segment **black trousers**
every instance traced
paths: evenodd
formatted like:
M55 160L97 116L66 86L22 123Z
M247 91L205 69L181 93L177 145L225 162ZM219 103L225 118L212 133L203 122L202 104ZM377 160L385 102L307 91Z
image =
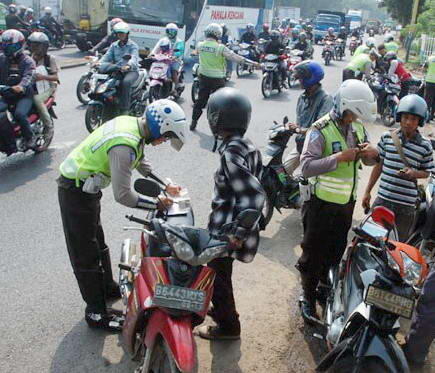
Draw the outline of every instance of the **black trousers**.
M209 99L210 95L219 89L225 87L225 78L211 78L201 75L199 77L199 85L198 100L195 102L192 115L192 120L197 121L201 117L203 109L205 108Z
M355 202L353 201L343 205L323 201L312 195L312 199L304 204L302 212L304 235L301 245L303 252L301 257L299 258L297 267L301 273L302 286L304 291L305 297L310 301L315 301L316 289L320 281L326 282L328 272L331 267L339 263L347 245L347 238L348 232L351 227Z
M136 71L130 71L124 75L124 77L121 83L121 91L120 102L119 106L121 111L127 111L130 109L131 101L132 86L135 83L139 76L139 73Z
M355 76L355 72L353 70L347 69L345 69L344 68L342 78L343 76L343 82L349 79L358 79Z
M427 103L429 112L429 119L434 119L435 111L435 83L428 82L426 83L425 94L425 99Z
M214 285L214 290L212 298L213 306L213 312L212 317L214 320L221 328L230 332L240 333L240 328L239 315L236 310L235 300L234 298L232 281L233 263L234 259L230 258L219 258L210 262L208 266L214 270L216 274Z
M18 124L20 125L23 137L27 140L31 139L33 135L28 118L28 116L33 104L33 96L29 94L24 97L20 98L17 102L15 108L14 116ZM5 112L8 108L9 104L3 99L0 99L0 112Z
M61 176L58 180L58 196L63 226L68 252L73 270L83 299L87 303L86 312L106 313L105 291L113 281L108 247L105 243L104 234L100 219L100 201L103 193L91 194L83 192L80 187L76 187L73 181L69 181Z

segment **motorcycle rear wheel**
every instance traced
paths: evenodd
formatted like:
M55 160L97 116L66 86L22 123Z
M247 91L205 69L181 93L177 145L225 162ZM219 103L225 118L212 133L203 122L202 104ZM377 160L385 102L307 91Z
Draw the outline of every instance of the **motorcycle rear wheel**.
M262 78L261 90L263 95L266 99L270 97L272 92L272 77L268 75Z
M394 125L395 123L395 119L392 113L391 106L388 104L386 105L381 117L382 121L382 122L385 126L390 127Z
M292 88L296 87L297 83L297 78L296 80L295 75L292 71L290 74L289 72L288 79L288 84L289 88Z
M76 94L79 101L81 103L84 105L88 104L90 100L88 96L90 89L90 80L88 76L89 75L83 75L80 79L77 85L76 90Z
M176 364L169 347L166 342L162 338L157 344L154 348L151 358L150 370L154 373L181 373ZM146 373L143 369L141 373Z
M194 82L192 84L191 93L191 97L194 104L198 99L199 93L199 82L198 80L194 80Z
M354 372L363 373L370 372L383 373L387 373L391 371L383 365L381 361L375 358L365 358L360 362L357 363L354 357L348 355L341 359L332 367L328 371L328 373L345 373Z
M35 154L36 153L41 153L47 150L52 141L54 132L52 130L51 134L47 133L46 128L44 128L44 133L41 134L37 136L37 142L36 140L37 145L34 149Z
M104 108L105 107L98 105L87 106L85 117L85 121L86 127L89 133L93 133L92 132L103 124L103 120Z

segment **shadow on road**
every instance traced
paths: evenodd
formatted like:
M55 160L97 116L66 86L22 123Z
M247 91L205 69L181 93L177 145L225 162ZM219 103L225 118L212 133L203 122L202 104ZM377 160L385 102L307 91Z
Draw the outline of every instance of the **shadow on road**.
M4 158L0 156L0 194L11 192L18 186L25 184L29 181L34 179L47 172L52 171L49 166L52 162L54 149L50 149L40 154L34 154L33 152L29 151L25 153L18 153L13 155L8 158Z
M241 373L242 371L239 366L239 362L241 358L241 341L240 340L236 341L210 341L210 351L212 356L211 373Z
M50 372L53 373L114 372L131 372L135 370L135 365L119 346L120 342L117 334L109 334L103 331L97 331L88 328L84 320L80 320L73 328L62 340L57 348L50 367ZM110 339L110 343L105 342ZM117 344L118 346L112 346Z

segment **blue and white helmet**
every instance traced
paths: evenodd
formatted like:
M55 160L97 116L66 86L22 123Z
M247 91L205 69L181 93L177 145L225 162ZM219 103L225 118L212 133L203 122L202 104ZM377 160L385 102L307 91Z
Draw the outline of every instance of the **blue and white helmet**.
M186 141L186 129L187 125L186 116L182 108L176 103L167 99L162 99L154 102L147 107L144 114L151 135L152 141L161 137L165 137L171 140L171 146L178 151L182 148Z

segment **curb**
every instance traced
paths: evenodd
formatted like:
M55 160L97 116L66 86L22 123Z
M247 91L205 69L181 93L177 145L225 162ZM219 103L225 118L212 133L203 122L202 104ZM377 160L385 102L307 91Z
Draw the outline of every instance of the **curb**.
M88 62L86 61L84 62L80 62L69 64L62 65L62 63L60 67L61 69L62 70L72 68L83 66L85 66Z

